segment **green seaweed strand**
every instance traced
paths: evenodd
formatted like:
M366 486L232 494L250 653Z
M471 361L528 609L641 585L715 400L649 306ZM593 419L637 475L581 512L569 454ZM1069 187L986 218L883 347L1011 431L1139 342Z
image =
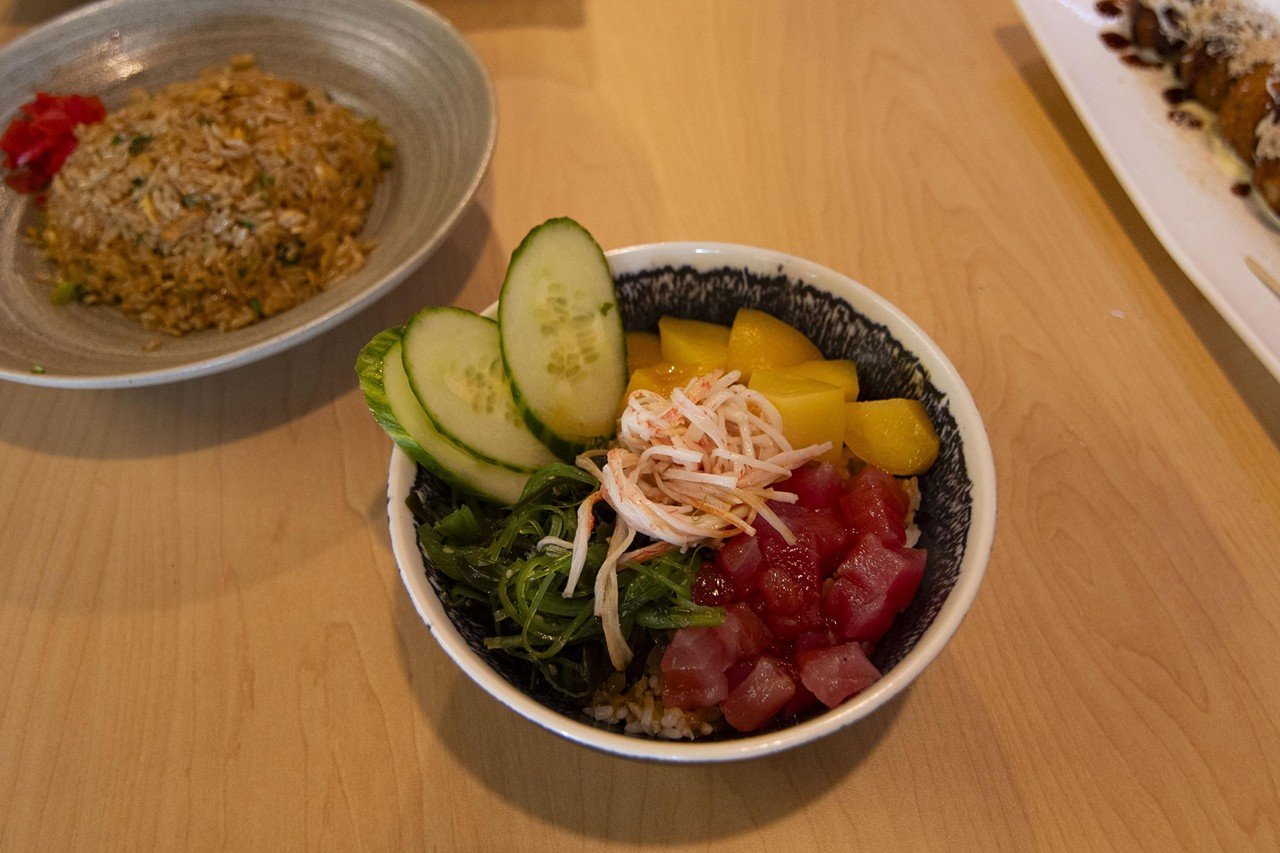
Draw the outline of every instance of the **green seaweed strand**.
M594 579L604 558L613 525L606 506L593 530L582 578L572 596L564 597L572 555L561 546L537 547L547 537L571 542L576 534L578 505L597 487L593 477L580 469L556 463L532 474L517 504L496 508L454 491L426 475L408 501L417 521L419 547L444 588L446 601L491 627L483 644L530 664L535 672L556 690L575 697L588 697L600 679L607 674L601 622L594 614ZM685 553L669 552L640 563L630 562L619 569L619 613L624 630L637 648L652 640L641 633L719 624L724 618L723 608L698 606L692 601L691 588L705 554L698 548Z

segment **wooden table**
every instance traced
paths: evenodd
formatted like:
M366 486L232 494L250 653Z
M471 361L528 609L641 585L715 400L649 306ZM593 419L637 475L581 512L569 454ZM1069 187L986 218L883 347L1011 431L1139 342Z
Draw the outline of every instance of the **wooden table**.
M485 59L497 85L502 125L492 170L472 208L435 257L392 296L319 339L249 368L165 387L95 393L0 386L0 849L123 848L572 850L606 846L718 849L1273 848L1280 839L1280 390L1162 249L1117 184L1006 0L902 4L881 2L605 3L453 0L439 4ZM907 694L851 730L771 759L718 767L667 767L622 760L579 748L518 718L465 679L426 632L398 579L385 524L386 440L366 410L351 368L361 343L427 302L481 308L495 298L509 252L532 224L562 213L581 219L606 247L679 238L732 241L781 249L849 273L905 308L950 354L983 410L999 469L1000 523L984 589L954 641ZM9 38L68 4L0 0L0 36Z

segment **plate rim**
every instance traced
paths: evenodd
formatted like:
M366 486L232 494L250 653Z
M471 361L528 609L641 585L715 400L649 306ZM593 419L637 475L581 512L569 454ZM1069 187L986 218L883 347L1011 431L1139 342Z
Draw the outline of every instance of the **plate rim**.
M1080 81L1067 71L1065 62L1037 10L1042 6L1057 4L1070 9L1074 8L1068 0L1014 0L1021 19L1071 105L1105 160L1108 167L1163 248L1218 314L1275 379L1280 382L1280 340L1273 348L1232 305L1180 240L1176 239L1162 212L1149 198L1119 152L1114 140L1105 132L1080 87ZM1240 258L1241 266L1245 266L1245 259ZM1262 282L1256 282L1260 287L1267 288ZM1280 244L1280 233L1275 238Z

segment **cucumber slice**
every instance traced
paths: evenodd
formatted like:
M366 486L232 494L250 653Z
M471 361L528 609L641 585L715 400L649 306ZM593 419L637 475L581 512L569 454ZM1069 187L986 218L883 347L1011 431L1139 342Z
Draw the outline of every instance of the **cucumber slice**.
M402 358L414 395L440 434L487 462L527 473L558 460L554 454L533 435L518 412L503 368L497 322L469 311L447 307L429 307L418 312L404 329Z
M498 312L503 360L516 404L533 432L555 452L568 460L583 448L604 443L615 433L617 409L627 382L625 340L612 277L602 250L584 228L569 218L550 220L532 230L514 252L501 292Z
M356 372L369 408L383 429L407 454L426 469L455 487L501 504L512 504L518 499L529 476L479 460L441 435L421 408L411 390L401 357L401 328L394 328L376 335L361 351L356 361Z

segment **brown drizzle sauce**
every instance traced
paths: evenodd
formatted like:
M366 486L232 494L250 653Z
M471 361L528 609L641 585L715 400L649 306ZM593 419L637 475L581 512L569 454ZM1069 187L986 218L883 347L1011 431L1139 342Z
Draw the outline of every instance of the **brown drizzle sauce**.
M1099 35L1101 39L1108 48L1118 51L1126 49L1131 46L1130 40L1121 34L1113 32L1104 32Z
M1137 54L1125 54L1120 58L1124 63L1131 66L1142 68L1160 68L1164 66L1160 61L1150 60L1145 58Z
M1204 128L1204 120L1195 114L1178 106L1195 98L1189 88L1194 82L1197 75L1203 71L1202 62L1184 62L1175 64L1175 71L1180 71L1182 86L1172 86L1162 90L1162 97L1171 108L1166 117L1177 126L1193 130ZM1130 66L1144 68L1163 68L1165 62L1149 59L1137 51L1131 51L1132 41L1122 33L1103 31L1099 37L1108 48L1119 53L1121 61ZM1122 16L1129 0L1097 0L1093 6L1100 16L1112 19ZM1280 96L1271 91L1272 82L1268 80L1268 91L1272 100L1267 114L1273 124L1280 124ZM1249 181L1236 181L1229 187L1233 195L1243 199L1252 196L1254 189ZM1182 24L1183 15L1169 6L1162 10L1163 19L1176 29ZM1212 43L1204 46L1204 53L1209 56L1216 55ZM1180 41L1171 43L1174 48L1181 49L1184 44ZM1161 53L1167 53L1166 47L1160 46Z

